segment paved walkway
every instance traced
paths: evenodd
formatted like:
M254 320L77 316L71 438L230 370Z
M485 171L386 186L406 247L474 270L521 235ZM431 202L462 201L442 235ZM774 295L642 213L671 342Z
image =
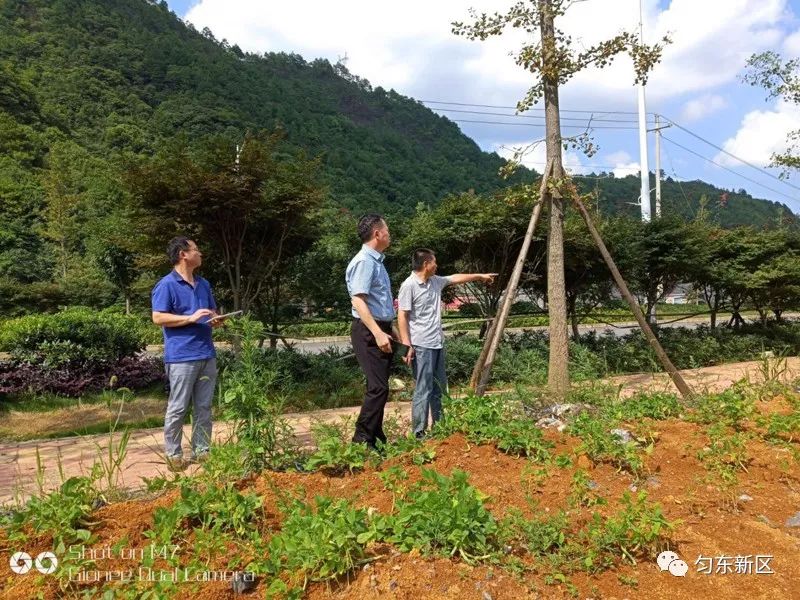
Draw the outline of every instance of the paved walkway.
M47 492L58 487L62 481L72 476L88 474L98 459L108 462L109 434L96 435L47 440L38 440L0 444L0 505L18 503L43 490ZM163 433L161 428L134 431L130 436L117 485L129 488L139 488L144 486L143 478L169 475L163 460ZM349 418L353 423L360 407L348 407L316 411L312 413L293 413L284 415L293 427L299 442L303 445L308 445L312 442L311 429L312 422L333 422ZM410 422L410 402L393 402L387 406L386 417L393 417ZM225 422L214 422L213 439L218 443L228 440L232 434L230 425ZM184 451L188 456L188 444L192 429L187 425L184 429ZM113 443L117 446L120 436L117 432ZM198 467L190 467L188 472Z
M109 435L90 436L0 444L0 505L22 501L41 490L48 491L56 488L65 478L88 473L99 456L107 456ZM130 437L118 484L125 487L140 488L144 479L166 474L162 452L162 429L148 429L134 432ZM761 380L760 362L752 361L681 371L687 382L696 392L723 390L739 379ZM301 444L311 443L310 429L313 421L331 422L346 418L354 419L359 407L350 407L285 415L294 428ZM620 386L622 396L628 396L641 389L675 391L666 374L637 374L611 378L608 383ZM410 402L392 402L387 407L387 415L410 422ZM786 360L787 371L782 376L788 381L800 375L800 358L793 357ZM214 440L220 442L229 439L231 432L228 424L217 422L214 428ZM189 427L184 430L186 437L184 446L189 438Z

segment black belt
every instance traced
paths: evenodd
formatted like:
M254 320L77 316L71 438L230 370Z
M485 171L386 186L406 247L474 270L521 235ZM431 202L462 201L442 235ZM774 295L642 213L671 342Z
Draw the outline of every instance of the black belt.
M387 321L383 320L374 319L376 323L384 325L392 326L391 325L393 321L391 320ZM356 321L363 322L362 319L358 318L359 317L354 317L353 320Z

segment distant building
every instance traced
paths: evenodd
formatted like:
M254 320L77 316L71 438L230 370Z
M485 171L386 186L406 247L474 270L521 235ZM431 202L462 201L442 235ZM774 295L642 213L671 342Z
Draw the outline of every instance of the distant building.
M669 304L699 304L699 300L698 295L691 284L685 283L678 283L664 298L664 303Z

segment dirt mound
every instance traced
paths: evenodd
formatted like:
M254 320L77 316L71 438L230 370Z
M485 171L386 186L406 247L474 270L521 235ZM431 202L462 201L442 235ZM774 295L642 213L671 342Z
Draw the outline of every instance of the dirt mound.
M660 571L653 556L631 565L619 559L615 568L591 575L581 571L564 574L524 560L529 569L516 573L497 565L468 565L454 559L421 556L416 550L405 554L384 543L370 546L371 562L338 581L310 584L304 596L312 599L415 598L490 599L515 598L670 598L681 600L708 598L800 598L800 528L786 527L786 521L800 510L800 471L797 445L772 445L755 436L747 441L747 461L733 484L721 485L701 458L712 442L705 426L678 419L655 421L644 419L626 426L651 442L645 453L645 473L638 477L590 459L580 448L580 439L551 430L544 432L553 454L565 460L539 463L501 453L492 445L476 445L460 434L426 443L436 454L428 467L448 476L455 468L468 472L470 484L489 496L485 504L498 520L516 508L526 516L567 511L573 524L587 523L594 512L609 516L620 508L622 495L646 490L649 501L661 504L665 518L676 525L670 536L672 550L689 566L685 578ZM355 506L389 514L396 499L384 486L379 473L398 464L406 470L411 484L421 479L421 469L405 455L353 474L334 477L320 473L270 472L242 481L237 487L243 492L254 492L263 498L264 521L260 526L265 537L282 526L277 494L289 491L308 501L319 495L350 500ZM153 511L174 502L179 494L174 490L155 499L125 502L104 507L94 513L95 548L120 544L139 549L151 543L143 534L153 525ZM54 583L44 576L13 574L4 558L0 571L0 587L4 598L60 597ZM179 585L179 598L210 599L234 597L228 581ZM604 500L588 506L575 505L573 477L579 469L590 479L592 497ZM790 414L792 407L780 397L758 404L762 414ZM247 549L229 547L207 565L211 569L225 569L229 558L238 553L246 559ZM31 554L52 548L52 539L41 537L27 541L25 550ZM127 568L123 560L99 559L97 569L110 570ZM261 580L251 597L263 597L270 582ZM18 549L0 533L0 546L10 554ZM184 553L192 544L191 534L181 542Z

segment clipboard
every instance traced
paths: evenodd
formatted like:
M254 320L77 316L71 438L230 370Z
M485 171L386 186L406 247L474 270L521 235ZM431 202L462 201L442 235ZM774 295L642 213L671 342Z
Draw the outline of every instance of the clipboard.
M236 316L237 316L243 313L243 311L242 310L238 310L221 315L217 315L213 317L211 317L208 321L209 323L217 320L231 317Z

